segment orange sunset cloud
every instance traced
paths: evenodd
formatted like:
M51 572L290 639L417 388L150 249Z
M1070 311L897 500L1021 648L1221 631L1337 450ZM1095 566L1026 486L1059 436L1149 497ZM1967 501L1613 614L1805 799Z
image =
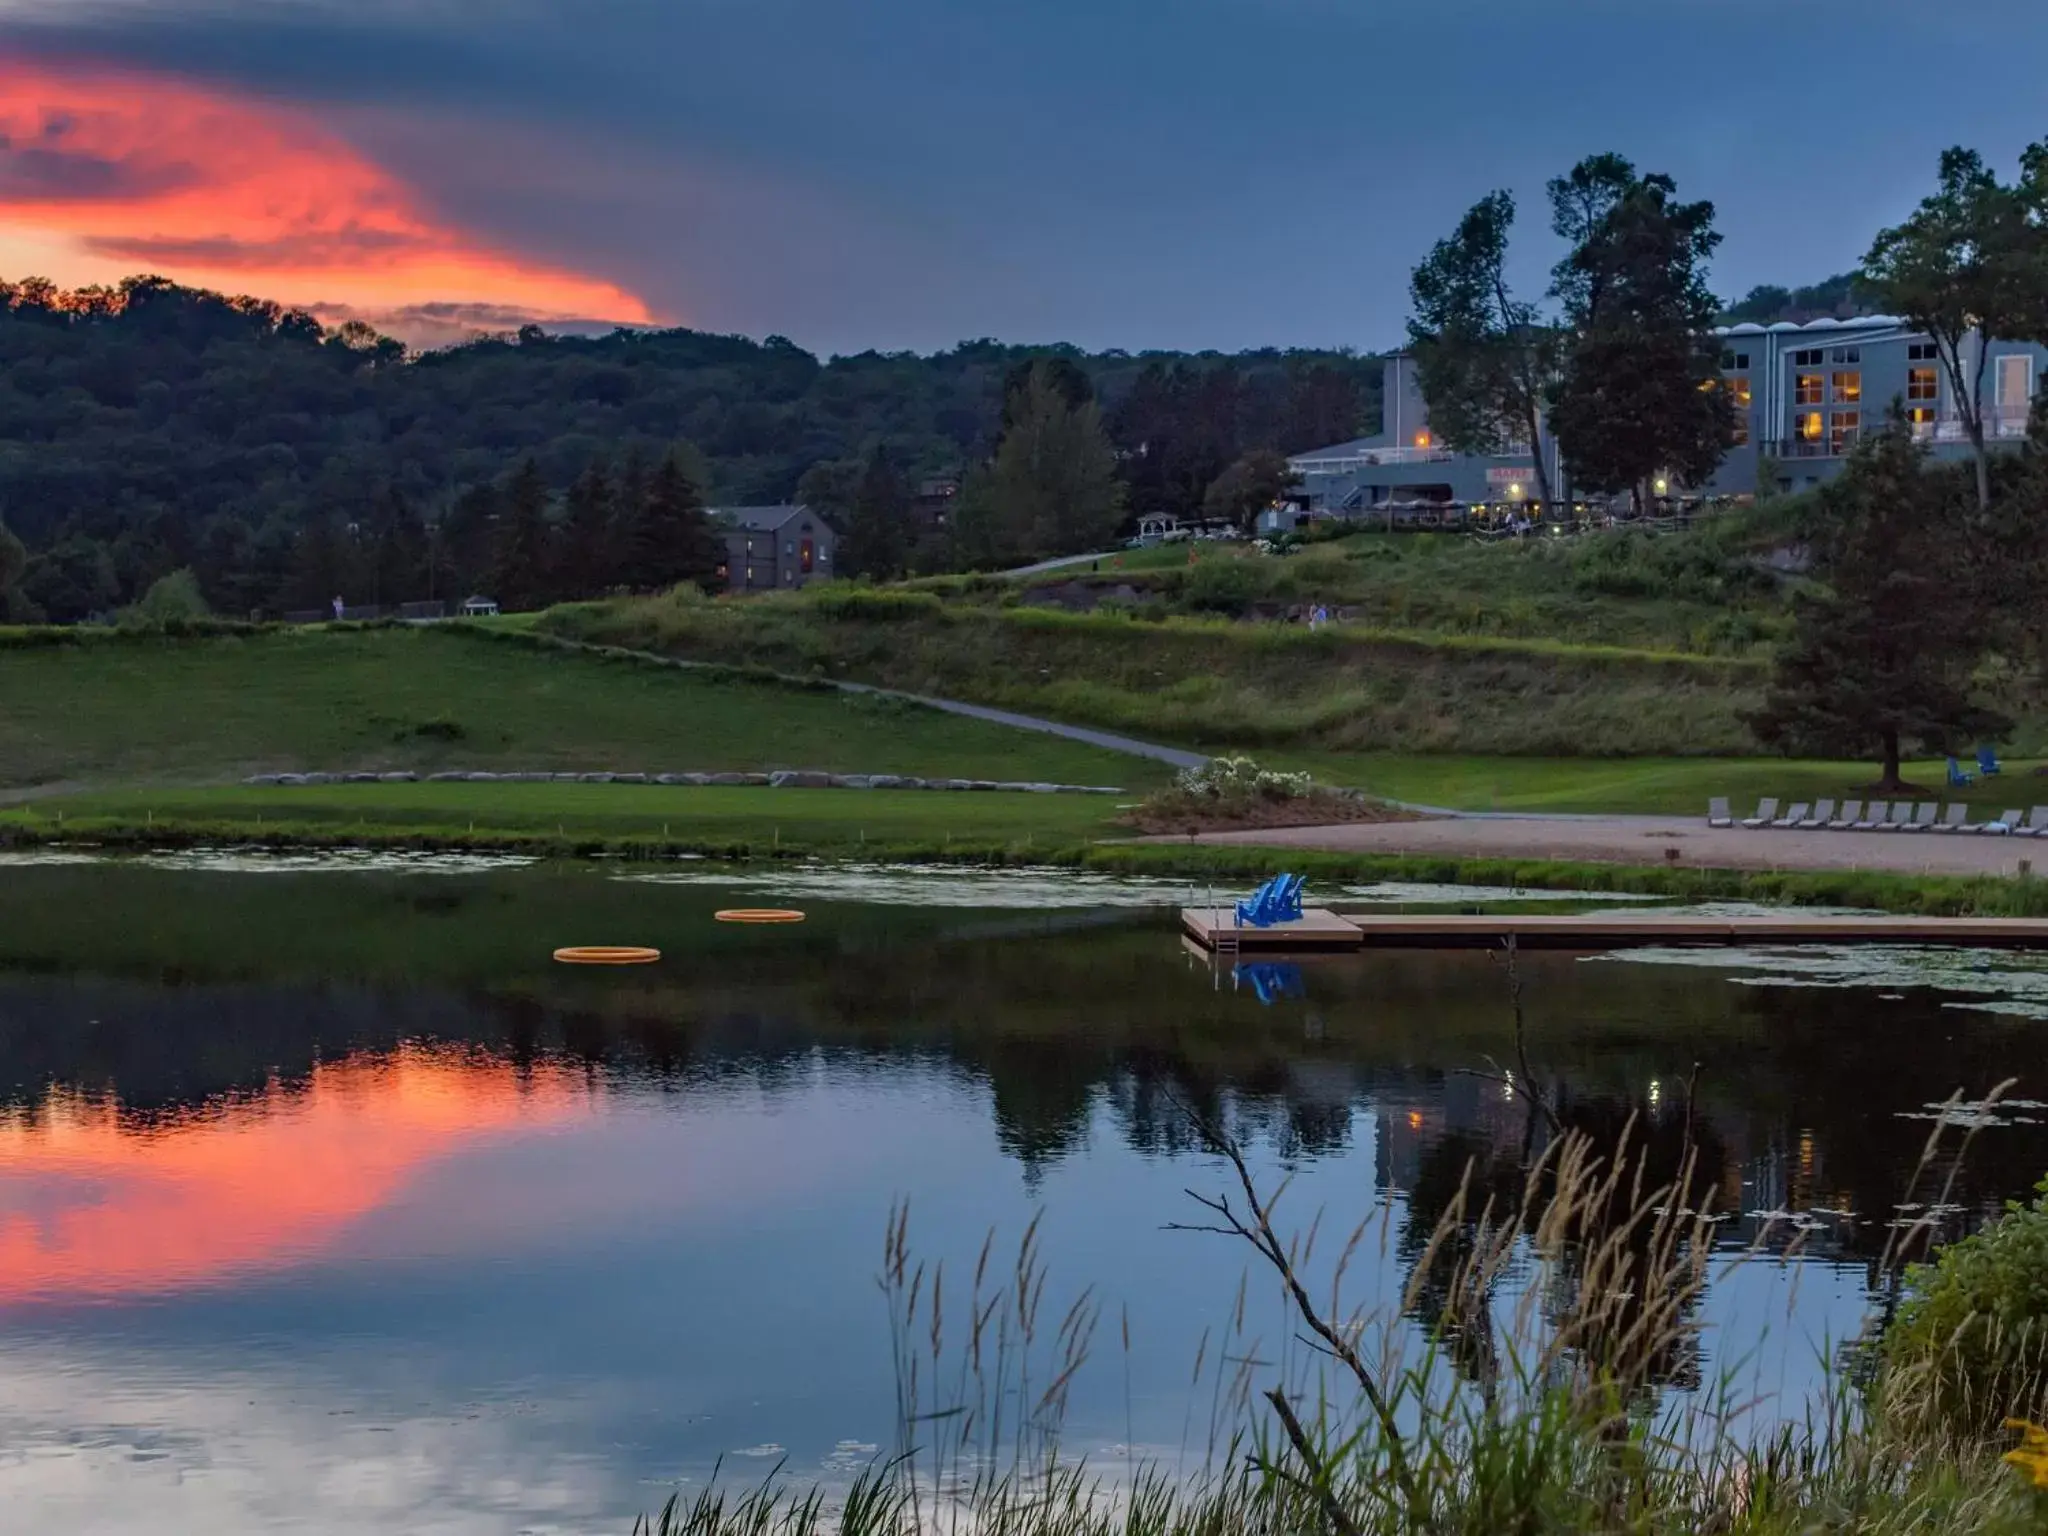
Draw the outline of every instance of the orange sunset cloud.
M525 259L449 225L407 184L295 109L133 71L0 60L0 270L19 277L32 270L70 286L147 270L190 283L305 305L327 304L371 311L441 303L488 305L552 316L648 324L656 319L642 299L609 282Z
M304 1090L272 1092L145 1129L123 1124L113 1107L59 1096L31 1118L0 1119L0 1302L89 1300L182 1290L291 1266L335 1247L354 1222L385 1205L427 1166L487 1139L561 1123L592 1105L593 1091L579 1074L548 1068L524 1073L450 1052L415 1049L319 1067Z

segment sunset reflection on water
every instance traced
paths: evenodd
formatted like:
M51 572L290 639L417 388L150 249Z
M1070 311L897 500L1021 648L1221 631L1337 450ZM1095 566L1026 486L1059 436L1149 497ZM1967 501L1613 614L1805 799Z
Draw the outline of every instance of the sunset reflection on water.
M0 1114L0 1303L115 1299L216 1285L301 1264L345 1246L351 1226L388 1203L426 1169L480 1143L570 1121L600 1107L604 1086L560 1066L520 1067L472 1051L412 1047L320 1065L302 1082L227 1099L167 1118L139 1119L112 1100L55 1089L30 1111Z

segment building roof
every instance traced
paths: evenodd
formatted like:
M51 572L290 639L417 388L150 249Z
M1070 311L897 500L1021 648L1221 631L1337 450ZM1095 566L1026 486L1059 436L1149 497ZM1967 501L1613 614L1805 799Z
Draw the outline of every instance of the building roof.
M811 516L811 509L801 504L778 504L769 505L709 508L707 514L736 528L752 532L774 533L799 515Z

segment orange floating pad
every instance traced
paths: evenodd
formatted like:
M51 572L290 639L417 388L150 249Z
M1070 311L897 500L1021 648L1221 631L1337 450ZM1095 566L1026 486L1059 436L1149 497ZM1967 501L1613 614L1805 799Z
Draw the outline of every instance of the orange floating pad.
M715 913L717 921L731 923L756 924L778 924L799 923L805 921L805 914L799 911L780 909L726 909Z
M656 963L661 959L661 951L651 948L612 946L576 946L557 949L553 953L553 959L564 964L610 966L638 965Z

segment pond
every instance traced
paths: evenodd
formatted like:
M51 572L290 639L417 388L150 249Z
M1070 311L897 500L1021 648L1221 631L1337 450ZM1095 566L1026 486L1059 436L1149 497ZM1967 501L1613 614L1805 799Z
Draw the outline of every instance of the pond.
M1503 961L1483 953L1378 953L1233 973L1183 950L1172 883L902 871L772 870L216 855L124 863L59 858L0 863L0 1499L14 1529L133 1533L626 1531L636 1513L710 1476L842 1481L894 1445L898 1390L881 1271L891 1210L907 1201L908 1245L961 1292L991 1230L1001 1270L1034 1219L1050 1320L1092 1286L1094 1355L1073 1384L1065 1435L1096 1464L1198 1468L1218 1435L1219 1355L1300 1352L1241 1244L1180 1229L1230 1177L1188 1114L1227 1126L1295 1229L1383 1215L1348 1284L1392 1305L1461 1175L1511 1176L1532 1137L1532 1078L1573 1125L1613 1139L1633 1115L1652 1149L1691 1146L1723 1212L1727 1254L1700 1308L1700 1352L1670 1371L1669 1393L1705 1392L1727 1375L1795 1414L1889 1281L1879 1263L1899 1204L1939 1199L1914 1173L1944 1098L2017 1079L1946 1187L1946 1228L1961 1231L2048 1171L2048 971L2038 959L1934 951L1523 955L1516 966L1525 1031L1518 1050ZM585 972L552 965L554 946L648 943L667 957L648 970ZM801 928L717 925L716 908L775 900L807 908ZM1767 1227L1771 1258L1733 1261Z

